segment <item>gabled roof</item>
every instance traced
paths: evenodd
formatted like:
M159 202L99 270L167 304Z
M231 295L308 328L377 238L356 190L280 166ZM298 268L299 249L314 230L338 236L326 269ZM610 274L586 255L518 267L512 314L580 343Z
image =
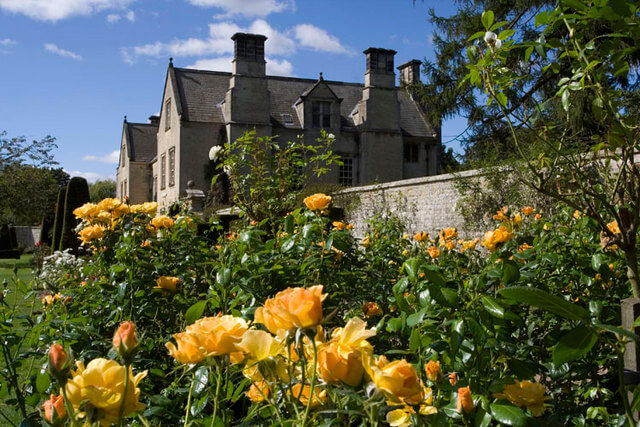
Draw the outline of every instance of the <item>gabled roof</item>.
M150 162L156 156L157 148L157 133L158 129L157 125L145 123L132 123L124 121L124 132L129 160L136 162Z
M229 87L231 73L180 68L176 68L170 65L168 72L179 96L175 104L184 121L224 123L221 104ZM271 76L266 76L271 106L271 121L273 125L285 127L282 114L291 116L294 123L286 128L302 129L294 105L301 97L309 94L320 84L326 84L338 99L343 99L340 104L341 122L343 127L351 127L355 126L350 114L362 99L363 84L311 79ZM434 133L433 127L427 123L421 107L404 89L398 89L401 121L400 126L404 134L413 136L432 137Z

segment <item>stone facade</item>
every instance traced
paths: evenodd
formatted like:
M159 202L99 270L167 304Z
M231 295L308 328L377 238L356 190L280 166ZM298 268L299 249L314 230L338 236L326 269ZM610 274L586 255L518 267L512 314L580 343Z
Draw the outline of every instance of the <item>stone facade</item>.
M460 196L454 185L455 179L474 179L482 175L481 171L473 170L454 174L449 174L411 179L346 189L334 195L334 205L345 209L345 220L354 224L354 232L356 236L363 237L366 230L366 221L376 214L383 214L387 209L402 219L407 225L407 232L412 234L423 230L433 235L446 227L457 227L462 237L479 237L471 230L466 230L464 219L455 209Z
M397 87L394 63L395 50L372 48L365 50L366 66L364 84L329 81L320 76L318 80L267 76L264 56L266 36L238 33L233 36L234 54L232 73L175 68L171 60L166 75L160 116L148 124L124 123L121 162L117 172L118 196L129 196L133 203L151 199L165 207L185 196L188 181L193 181L196 189L208 190L210 170L208 154L211 147L235 140L246 131L255 129L259 136L278 136L280 140L293 140L301 134L306 143L313 143L323 129L335 136L333 151L342 157L345 165L337 166L321 178L321 182L352 186L438 174L441 145L439 127L426 121L425 106L415 98L410 85L419 81L419 61L413 60L399 67L401 80ZM155 145L153 158L140 159L127 151L136 151L139 143L130 129L155 125Z

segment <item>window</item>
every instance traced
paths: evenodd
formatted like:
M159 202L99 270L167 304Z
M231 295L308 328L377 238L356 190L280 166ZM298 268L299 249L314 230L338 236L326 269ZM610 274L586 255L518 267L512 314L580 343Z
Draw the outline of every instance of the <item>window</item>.
M161 190L165 189L166 185L166 154L162 154L161 159L161 163L160 168L161 166L160 182Z
M175 184L175 147L171 147L169 150L169 181L168 185L170 186L174 186Z
M153 178L152 189L152 201L157 201L158 182L158 177L156 174Z
M285 126L293 126L294 124L293 119L291 114L281 113L281 117L283 121Z
M166 100L165 109L165 131L169 130L171 126L171 99Z
M404 161L407 163L417 163L419 160L419 146L420 145L416 144L405 143L404 146Z
M331 102L312 102L312 125L315 129L321 127L327 129L331 127Z
M124 198L124 182L125 181L121 182L120 189L120 197L121 199Z
M124 168L125 162L125 147L123 144L121 151L120 158L121 156L121 166L123 166Z
M353 158L342 158L341 160L343 164L339 166L338 175L338 183L341 185L345 185L349 186L353 184Z
M124 180L123 185L123 197L126 197L128 195L127 192L128 188L127 187L127 180Z

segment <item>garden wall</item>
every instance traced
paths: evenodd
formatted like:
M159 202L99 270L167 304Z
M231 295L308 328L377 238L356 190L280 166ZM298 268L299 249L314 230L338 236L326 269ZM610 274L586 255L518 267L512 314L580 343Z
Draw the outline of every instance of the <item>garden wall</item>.
M472 170L454 174L447 174L397 181L380 184L349 188L334 194L335 206L345 208L345 220L354 224L354 231L357 236L362 237L366 229L366 220L378 213L384 213L386 208L402 218L408 226L407 233L422 231L433 233L447 227L457 227L461 234L472 238L477 234L469 230L464 230L464 219L456 210L456 204L460 197L454 185L455 179L468 179L480 176L482 171Z
M15 226L16 236L17 243L19 247L26 249L33 249L39 240L40 234L40 227L22 226Z

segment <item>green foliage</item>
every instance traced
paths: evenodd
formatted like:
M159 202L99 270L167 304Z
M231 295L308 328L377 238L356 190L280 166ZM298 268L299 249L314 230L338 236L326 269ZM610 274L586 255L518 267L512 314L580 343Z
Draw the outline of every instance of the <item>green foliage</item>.
M229 176L234 205L245 215L252 220L274 222L295 207L299 194L311 176L319 177L327 173L332 165L340 164L339 157L333 153L331 147L334 137L322 130L320 136L314 144L305 144L303 140L280 143L271 137L256 137L256 131L247 132L234 143L226 143L221 154L222 160L218 167Z
M86 179L79 177L73 177L70 181L66 188L61 236L59 250L71 249L75 253L80 245L75 231L79 222L74 216L73 211L77 208L88 202L90 198L88 185Z
M55 143L55 137L47 136L39 140L34 140L28 143L24 136L8 138L5 130L0 133L0 172L7 167L17 165L29 164L35 167L49 167L58 163L53 160L52 152L57 146Z
M40 223L44 212L53 209L58 188L51 169L26 165L14 164L0 170L0 223L7 223L15 225L36 225Z
M108 198L116 198L116 182L110 178L105 180L98 180L93 183L89 184L89 188L90 200L93 203L97 203L102 200Z

